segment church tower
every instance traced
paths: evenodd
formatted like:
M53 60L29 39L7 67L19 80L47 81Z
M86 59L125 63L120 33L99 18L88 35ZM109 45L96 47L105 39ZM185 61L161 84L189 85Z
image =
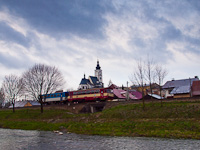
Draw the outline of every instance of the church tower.
M97 64L95 72L95 76L96 76L101 84L103 84L102 73L101 66L100 68L99 61L97 59Z

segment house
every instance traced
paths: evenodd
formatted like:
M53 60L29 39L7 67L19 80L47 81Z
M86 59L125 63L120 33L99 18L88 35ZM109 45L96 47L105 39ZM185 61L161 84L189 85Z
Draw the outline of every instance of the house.
M89 76L87 80L85 77L85 73L84 75L84 79L83 77L79 85L78 90L82 90L86 89L97 88L103 87L103 84L100 82L99 81L97 77L93 76Z
M142 94L139 92L135 90L131 90L127 88L126 90L121 89L117 86L114 84L112 84L107 88L112 89L113 93L115 96L115 98L120 99L133 99L131 100L136 99L140 99L142 98Z
M78 90L81 90L93 88L99 88L103 87L102 71L100 65L99 66L99 61L97 61L97 65L95 71L95 76L89 76L87 80L85 77L85 73L84 76L81 81L79 85Z
M200 96L200 81L193 81L192 88L192 95L193 97Z
M37 101L32 101L27 100L23 101L16 101L15 104L15 108L29 107L34 106L40 106L40 103ZM12 108L14 106L10 105L9 108Z
M156 83L152 83L151 86L152 90L152 94L156 94L159 95L160 93L160 86ZM143 88L144 94L144 95L151 94L150 85L151 84L144 84ZM130 87L132 88L130 89L134 89L142 93L142 86L138 85L134 85Z
M164 92L165 98L182 98L191 97L191 87L194 81L198 81L200 79L196 76L193 78L192 78L177 80L167 81L163 86L162 88Z
M130 93L127 91L120 89L113 89L113 93L115 96L115 98L120 99L127 99L131 100L138 99L136 96L131 93Z

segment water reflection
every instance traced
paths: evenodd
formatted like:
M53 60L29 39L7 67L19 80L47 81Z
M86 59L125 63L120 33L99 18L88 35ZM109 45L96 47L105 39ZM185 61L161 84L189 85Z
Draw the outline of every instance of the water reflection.
M136 137L138 138L124 137L120 137L98 136L92 136L72 134L68 134L60 135L52 132L36 131L11 130L11 129L0 129L0 149L5 150L36 150L34 149L43 150L73 150L73 149L80 150L123 150L121 149L128 150L167 150L171 149L176 150L176 149L187 150L194 150L199 149L200 145L200 140L182 140L168 139L150 138Z

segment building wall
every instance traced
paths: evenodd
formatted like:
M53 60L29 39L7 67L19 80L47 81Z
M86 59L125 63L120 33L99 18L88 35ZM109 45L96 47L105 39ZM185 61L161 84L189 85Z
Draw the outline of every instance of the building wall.
M102 74L102 70L100 69L96 70L95 71L95 75L101 83L103 83Z
M143 87L144 95L149 94L151 94L150 87L151 86L145 86ZM160 93L159 88L152 88L152 94L155 94L160 95ZM142 87L135 87L137 88L132 88L142 93Z
M81 90L85 89L89 89L94 87L88 84L81 84L80 86L79 84L78 90L83 89Z
M184 94L174 94L174 98L189 98L190 96L190 94L188 93Z
M32 106L28 101L24 106L25 107Z
M169 93L171 92L173 88L171 89L166 89L162 90L164 91L164 96L165 98L172 97L175 95Z

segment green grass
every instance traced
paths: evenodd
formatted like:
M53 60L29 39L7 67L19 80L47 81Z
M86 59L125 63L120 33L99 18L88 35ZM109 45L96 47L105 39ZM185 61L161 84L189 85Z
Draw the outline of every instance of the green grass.
M82 134L99 135L126 136L139 136L154 137L177 138L185 138L200 139L200 101L191 102L173 102L163 103L163 107L160 106L160 103L149 103L145 105L145 110L142 109L142 104L136 104L120 105L97 113L91 114L73 114L68 112L67 110L54 108L55 109L44 109L44 113L42 115L39 108L29 109L16 109L16 112L14 113L10 110L0 110L0 127L7 128L15 129L36 130L43 130L47 131L60 130Z

